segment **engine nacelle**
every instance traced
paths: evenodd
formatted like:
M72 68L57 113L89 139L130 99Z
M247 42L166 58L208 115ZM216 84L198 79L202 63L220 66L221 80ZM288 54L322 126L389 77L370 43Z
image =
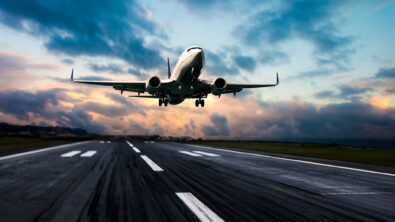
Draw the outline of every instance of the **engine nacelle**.
M150 78L149 78L147 82L146 83L146 88L147 92L151 94L156 94L154 93L158 92L159 87L161 83L160 79L158 77L154 76Z
M218 95L222 94L225 90L227 86L225 79L221 78L218 78L214 80L211 85L211 91L213 95Z

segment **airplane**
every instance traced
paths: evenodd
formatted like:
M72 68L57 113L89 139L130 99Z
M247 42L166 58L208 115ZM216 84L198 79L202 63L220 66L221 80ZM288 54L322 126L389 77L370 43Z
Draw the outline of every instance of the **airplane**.
M223 94L232 93L236 96L236 94L246 88L273 87L279 84L278 72L277 75L277 82L274 84L239 84L229 83L223 78L217 78L212 81L201 79L198 77L200 76L205 63L205 57L203 49L198 46L191 46L182 53L172 73L171 74L169 59L167 59L168 79L161 80L158 76L153 76L145 81L107 81L75 80L73 76L74 71L71 72L71 81L78 83L111 86L116 90L120 90L122 95L124 91L134 92L138 95L132 95L128 97L158 99L158 106L167 106L168 104L175 105L182 103L186 99L195 99L195 106L205 107L204 97L205 99L210 93L219 97ZM139 95L146 92L150 95Z

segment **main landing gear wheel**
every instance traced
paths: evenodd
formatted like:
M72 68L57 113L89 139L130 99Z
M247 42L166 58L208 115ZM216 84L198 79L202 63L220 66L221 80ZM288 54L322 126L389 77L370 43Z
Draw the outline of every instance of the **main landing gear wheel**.
M165 107L166 106L168 105L168 99L164 99L163 102Z
M161 99L159 99L159 106L162 106L163 100Z
M195 105L197 108L200 104L202 108L203 106L204 108L205 103L204 100L197 100L199 99L195 100Z

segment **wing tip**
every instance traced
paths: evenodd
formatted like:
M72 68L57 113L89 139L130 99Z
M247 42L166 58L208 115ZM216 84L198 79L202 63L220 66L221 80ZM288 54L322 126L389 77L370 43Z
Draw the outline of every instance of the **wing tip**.
M72 67L71 75L70 79L72 80L70 81L74 81L73 73L73 69Z

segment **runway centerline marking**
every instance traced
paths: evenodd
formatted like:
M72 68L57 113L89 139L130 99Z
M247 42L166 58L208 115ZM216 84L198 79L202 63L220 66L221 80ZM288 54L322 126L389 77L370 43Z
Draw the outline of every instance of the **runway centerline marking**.
M194 151L192 152L196 153L208 156L215 157L217 157L221 155L206 152L200 151Z
M97 153L97 151L89 150L91 151L88 151L80 155L80 157L91 157Z
M128 141L125 140L128 145L137 153L141 153L141 151L136 147Z
M192 212L198 217L200 221L205 222L209 222L213 221L217 222L221 222L225 221L221 218L205 205L191 193L186 193L178 192L180 193L176 193L176 194Z
M360 172L382 175L388 176L395 177L395 174L381 172L356 168L339 166L336 165L326 164L316 162L306 161L295 159L271 156L268 155L251 153L243 152L231 150L222 149L209 147L196 145L186 144L189 146L202 148L209 149L217 150L226 152L242 154L247 155L262 157L274 159L301 163L313 165L323 166L333 168L343 169L348 170Z
M181 153L191 156L197 157L201 157L203 155L195 153L187 151L178 151Z
M160 167L148 157L144 155L141 155L141 158L150 166L152 170L157 172L161 172L164 170Z
M100 141L100 143L106 143L104 141Z
M3 160L18 157L33 154L48 151L52 150L65 148L73 146L81 145L82 144L89 143L92 141L84 141L86 142L81 142L69 144L62 145L46 148L41 149L37 150L20 153L15 154L6 156L0 157L0 160Z
M80 151L72 151L65 153L60 156L62 157L72 157L82 152Z
M107 141L107 143L111 143L111 141Z

